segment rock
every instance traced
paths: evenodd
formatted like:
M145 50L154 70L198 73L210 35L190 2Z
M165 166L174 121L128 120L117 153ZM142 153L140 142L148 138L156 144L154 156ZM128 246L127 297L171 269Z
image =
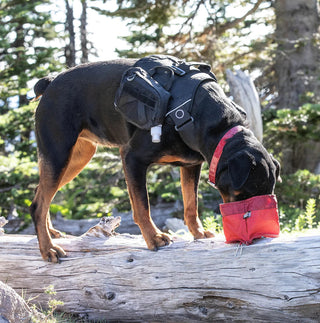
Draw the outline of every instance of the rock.
M18 295L12 288L5 284L0 281L0 323L17 323L32 322L32 318L42 315L38 313L33 309L29 308L29 307L21 296Z
M182 219L174 218L167 218L165 222L165 228L169 231L173 232L174 233L181 231L189 232L188 229L189 228L185 225L183 220Z

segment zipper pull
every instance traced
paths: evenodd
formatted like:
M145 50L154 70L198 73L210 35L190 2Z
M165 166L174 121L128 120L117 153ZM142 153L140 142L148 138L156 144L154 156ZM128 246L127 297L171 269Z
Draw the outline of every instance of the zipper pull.
M251 217L251 211L248 211L248 212L244 214L243 218L246 219L250 217Z

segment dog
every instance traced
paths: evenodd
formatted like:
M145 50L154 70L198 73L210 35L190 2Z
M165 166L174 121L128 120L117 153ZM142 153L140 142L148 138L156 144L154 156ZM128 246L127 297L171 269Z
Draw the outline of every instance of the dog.
M60 237L61 233L53 228L50 218L49 209L50 204L57 191L79 174L95 154L98 145L118 147L120 152L135 223L138 225L149 250L155 250L170 243L170 237L157 228L151 218L146 183L146 174L149 166L153 164L168 164L180 166L181 181L184 209L184 220L194 238L199 239L213 237L213 233L203 228L198 215L198 183L203 162L210 162L218 142L230 128L239 125L244 128L228 140L216 170L216 185L225 203L242 200L255 196L273 193L280 170L279 164L266 150L247 127L246 115L244 111L227 97L216 82L202 83L195 93L191 114L194 120L194 139L198 149L191 149L183 140L167 117L162 126L162 139L160 143L153 143L148 131L140 129L127 121L114 107L114 100L123 73L135 63L136 59L119 59L111 61L91 63L75 67L63 72L53 79L48 77L39 80L34 89L36 96L41 98L35 113L35 132L37 141L39 172L40 178L30 210L35 226L41 254L44 260L57 263L66 255L65 251L53 242L52 238Z

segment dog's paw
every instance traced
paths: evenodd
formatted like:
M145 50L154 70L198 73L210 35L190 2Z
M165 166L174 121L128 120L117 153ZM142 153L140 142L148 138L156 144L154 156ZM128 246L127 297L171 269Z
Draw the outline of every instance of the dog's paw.
M194 239L198 239L213 238L215 236L213 232L209 230L202 230L200 231L196 234L194 235Z
M215 236L213 232L209 230L205 230L204 232L204 236L206 236L203 238L213 238Z
M44 250L41 250L41 252L42 258L46 261L55 263L59 263L61 262L60 258L66 257L66 252L60 247L56 245L52 244L51 246Z
M66 236L61 232L60 231L53 228L49 228L49 231L52 238L62 238Z
M159 232L155 234L154 235L147 238L145 238L148 248L149 249L152 251L157 251L159 248L170 244L172 241L169 235L166 234L161 232Z

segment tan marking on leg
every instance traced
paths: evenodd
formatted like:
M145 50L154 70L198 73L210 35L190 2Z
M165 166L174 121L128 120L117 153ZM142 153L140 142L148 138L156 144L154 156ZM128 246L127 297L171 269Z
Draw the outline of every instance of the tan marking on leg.
M181 187L183 196L184 210L184 218L189 230L193 236L197 239L212 237L215 235L212 232L204 230L198 215L198 172L200 172L201 166L197 165L198 166L184 167L180 167L181 183Z
M33 217L38 238L40 251L42 256L44 260L55 262L59 262L59 258L66 255L63 249L53 243L51 237L49 230L48 224L49 208L51 202L56 192L58 187L57 183L53 180L51 167L42 160L40 158L39 165L40 179L36 194L31 207L33 208Z
M59 189L76 177L91 160L96 151L96 146L94 143L90 142L85 138L79 136L76 143L72 149L69 160L67 165L63 171L61 178L59 180Z
M169 155L167 156L162 156L158 161L157 159L156 163L161 163L159 164L163 163L165 164L169 163L182 162L188 162L182 159L182 158L178 156L173 156Z
M158 248L169 244L171 240L169 236L163 233L157 228L152 219L150 215L150 209L148 201L147 209L143 199L144 197L148 198L147 188L145 188L145 196L141 196L142 193L137 190L135 180L131 176L129 171L126 166L125 158L126 154L125 148L121 148L120 151L123 163L123 167L126 179L129 195L133 213L133 218L135 222L139 227L149 249L152 250L157 250Z
M48 212L47 217L47 223L50 234L52 238L59 238L63 237L63 235L60 231L55 229L52 224L50 216L50 212Z
M35 224L39 242L40 251L43 259L55 262L59 262L59 258L66 255L63 249L52 242L51 235L55 236L59 236L61 233L53 228L50 217L49 210L50 204L57 191L63 186L69 182L81 172L81 171L91 159L96 150L96 145L82 138L79 137L71 152L67 166L63 170L58 180L53 180L53 173L51 167L44 161L40 159L39 162L39 166L40 180L36 195L33 201L33 205L36 206L34 213Z

